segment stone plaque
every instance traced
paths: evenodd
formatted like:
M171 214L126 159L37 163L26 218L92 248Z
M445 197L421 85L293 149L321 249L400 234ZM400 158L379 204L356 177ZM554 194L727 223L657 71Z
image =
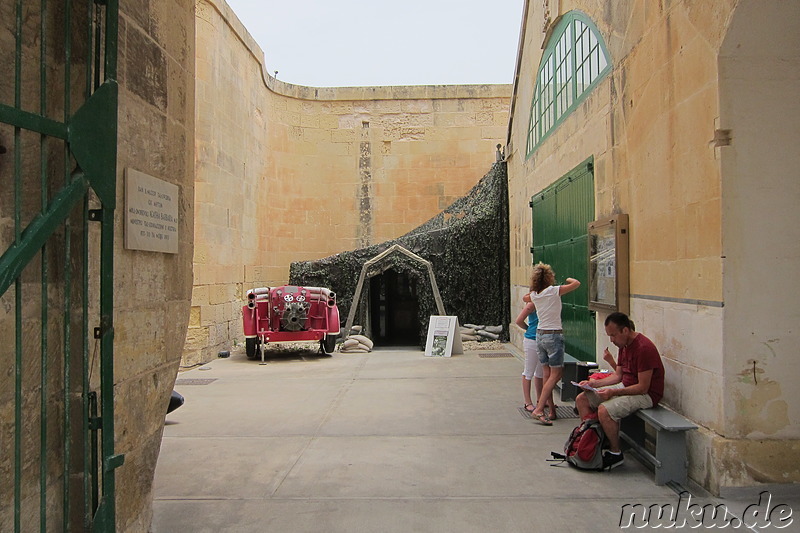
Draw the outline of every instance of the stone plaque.
M126 167L125 194L125 248L129 249L169 253L178 253L178 204L179 186Z

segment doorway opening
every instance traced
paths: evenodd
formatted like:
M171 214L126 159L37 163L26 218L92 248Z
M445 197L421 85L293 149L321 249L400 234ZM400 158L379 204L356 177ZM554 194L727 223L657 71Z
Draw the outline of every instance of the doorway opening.
M417 277L411 275L407 272L398 272L393 269L389 269L380 274L373 276L370 280L369 296L370 300L370 321L372 340L376 345L385 346L413 345L418 343L420 326L418 315L419 307Z

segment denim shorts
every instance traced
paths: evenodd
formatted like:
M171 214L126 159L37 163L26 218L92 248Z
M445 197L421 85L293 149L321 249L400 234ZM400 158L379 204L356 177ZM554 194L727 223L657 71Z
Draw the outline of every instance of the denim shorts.
M537 347L540 362L551 367L563 367L564 355L564 336L560 333L551 334L537 334Z

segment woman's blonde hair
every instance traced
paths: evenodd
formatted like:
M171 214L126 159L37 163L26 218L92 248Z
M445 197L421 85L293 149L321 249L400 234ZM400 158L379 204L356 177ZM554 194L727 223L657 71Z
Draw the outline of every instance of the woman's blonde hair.
M555 275L550 265L539 262L534 267L530 283L530 290L538 293L555 283Z

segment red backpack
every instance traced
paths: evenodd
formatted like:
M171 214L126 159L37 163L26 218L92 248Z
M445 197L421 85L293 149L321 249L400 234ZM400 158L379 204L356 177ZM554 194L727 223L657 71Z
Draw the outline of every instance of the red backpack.
M596 414L594 413L585 418L579 425L572 430L564 446L564 454L550 452L554 459L559 459L581 470L603 470L602 448L605 440L605 435Z

